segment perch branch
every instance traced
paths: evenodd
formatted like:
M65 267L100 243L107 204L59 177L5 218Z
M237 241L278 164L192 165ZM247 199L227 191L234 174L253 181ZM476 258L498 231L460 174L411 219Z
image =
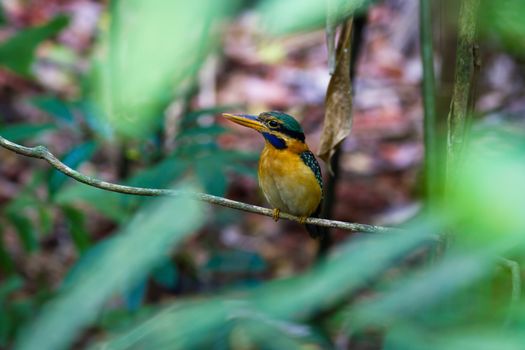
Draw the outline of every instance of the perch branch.
M63 163L44 146L26 147L12 142L0 136L0 146L24 156L46 160L51 165L59 171L72 178L87 185L105 190L126 194L145 196L186 196L193 199L209 203L256 214L272 217L273 211L270 209L248 204L208 194L180 190L145 188L121 185L108 182L89 176L83 174L69 167ZM314 218L307 218L305 223L356 232L378 233L395 230L400 230L386 227ZM279 218L300 222L301 218L285 213L281 213Z

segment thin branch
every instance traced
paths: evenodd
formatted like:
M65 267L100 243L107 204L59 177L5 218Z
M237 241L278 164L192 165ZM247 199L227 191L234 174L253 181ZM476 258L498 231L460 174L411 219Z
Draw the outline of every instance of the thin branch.
M0 136L0 146L22 155L34 158L43 159L59 171L72 178L87 185L99 188L104 190L126 194L146 196L186 196L193 199L213 204L266 216L273 217L273 210L228 199L203 193L192 192L180 190L164 189L145 188L121 185L100 180L96 178L85 175L69 167L63 163L44 146L26 147L12 142ZM377 233L401 230L386 227L330 220L315 218L307 218L305 223L356 232ZM302 218L285 213L281 213L279 218L300 222Z

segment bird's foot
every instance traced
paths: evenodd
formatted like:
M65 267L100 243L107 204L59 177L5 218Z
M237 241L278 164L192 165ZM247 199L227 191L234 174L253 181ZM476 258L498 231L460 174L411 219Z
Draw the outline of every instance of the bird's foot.
M279 220L280 210L281 209L275 208L274 207L272 216L274 220L275 221L277 222Z
M306 216L302 216L301 218L300 216L299 223L301 224L305 224L305 222L308 217Z

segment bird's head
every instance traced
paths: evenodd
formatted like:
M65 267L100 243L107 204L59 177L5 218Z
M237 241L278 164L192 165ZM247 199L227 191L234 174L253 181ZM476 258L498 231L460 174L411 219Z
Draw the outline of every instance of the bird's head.
M253 129L261 133L269 145L277 149L284 149L295 150L299 152L304 150L305 146L305 136L301 126L297 120L291 116L285 113L277 111L271 111L262 113L257 116L253 115L223 113L224 117L236 123Z

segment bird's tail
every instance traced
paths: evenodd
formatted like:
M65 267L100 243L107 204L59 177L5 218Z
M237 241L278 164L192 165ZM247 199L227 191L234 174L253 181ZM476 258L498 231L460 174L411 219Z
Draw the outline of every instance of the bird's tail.
M327 227L309 224L305 224L306 229L311 237L315 239L320 239L325 236L329 233ZM321 213L321 206L322 208L321 202L313 214L311 214L311 217L319 218Z
M319 241L317 252L317 257L324 257L330 248L332 244L332 239L330 231L327 227L309 224L305 224L305 227L311 237ZM317 209L311 216L314 217L319 217L321 210L321 205L319 205Z
M311 237L315 239L319 239L326 235L328 232L327 228L322 226L315 225L309 224L305 224L306 229Z

